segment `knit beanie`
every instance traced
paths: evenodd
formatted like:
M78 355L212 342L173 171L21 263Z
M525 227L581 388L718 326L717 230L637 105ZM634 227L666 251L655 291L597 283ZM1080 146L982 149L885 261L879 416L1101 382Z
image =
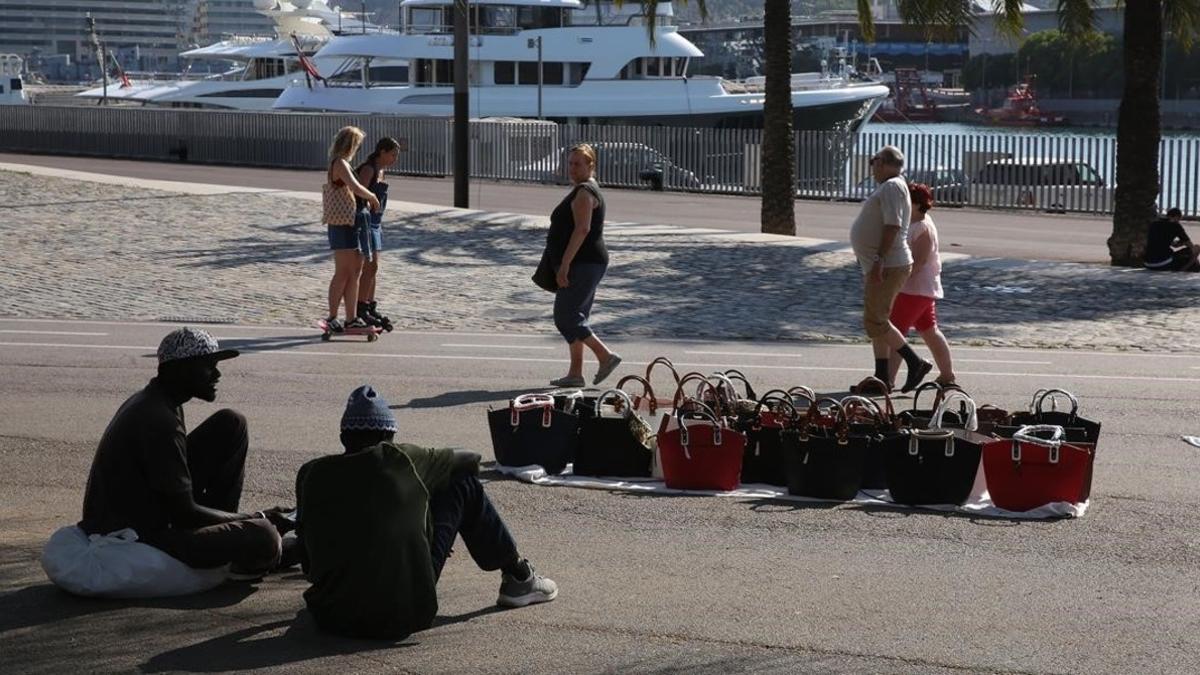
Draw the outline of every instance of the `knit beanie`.
M397 431L396 420L385 399L378 395L376 391L369 385L363 385L354 390L350 395L341 422L341 431Z

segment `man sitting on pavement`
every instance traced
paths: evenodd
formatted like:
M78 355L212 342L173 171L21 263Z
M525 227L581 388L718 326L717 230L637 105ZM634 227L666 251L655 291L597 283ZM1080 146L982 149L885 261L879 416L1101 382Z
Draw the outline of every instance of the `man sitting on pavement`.
M308 608L322 630L350 637L397 639L430 627L437 611L436 585L455 538L461 535L470 555L483 571L502 570L498 605L516 607L554 600L558 585L540 575L519 555L516 544L477 478L480 456L474 453L393 443L397 423L385 400L368 385L352 391L341 422L341 440L346 453L314 459L302 466L296 479L297 527L302 565L312 585L304 594Z
M1147 240L1144 258L1144 268L1156 271L1200 271L1200 245L1193 244L1181 224L1182 214L1180 208L1174 207L1167 212L1167 216L1150 223L1147 233Z
M238 356L237 350L221 350L216 340L205 331L184 327L165 336L158 349L158 375L120 407L101 438L89 475L79 527L87 534L105 534L132 527L140 541L155 547L193 568L213 568L230 564L233 578L257 578L277 564L281 554L281 536L274 522L286 529L281 507L251 514L239 513L248 445L247 419L231 409L219 410L188 434L182 405L193 398L214 402L220 374L217 362Z

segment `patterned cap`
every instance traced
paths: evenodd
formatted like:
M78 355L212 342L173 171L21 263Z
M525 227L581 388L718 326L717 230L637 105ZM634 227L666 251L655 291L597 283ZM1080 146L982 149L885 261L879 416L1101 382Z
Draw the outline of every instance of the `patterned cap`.
M341 431L385 431L396 432L398 429L395 418L386 401L369 385L363 385L356 389L350 394L345 411L341 420Z
M229 349L221 350L216 339L205 331L188 327L183 327L172 332L163 338L158 348L157 353L159 363L204 357L208 357L218 361L233 358L240 354L237 350Z

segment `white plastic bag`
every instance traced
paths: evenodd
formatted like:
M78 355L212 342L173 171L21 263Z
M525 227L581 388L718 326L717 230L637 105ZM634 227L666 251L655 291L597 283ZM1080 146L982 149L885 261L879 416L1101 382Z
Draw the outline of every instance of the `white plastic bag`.
M73 594L92 597L121 598L147 598L183 595L204 591L219 585L226 577L227 567L208 569L194 569L155 547L138 542L136 531L127 528L107 535L88 535L77 526L65 526L56 531L47 542L41 557L41 564L49 579L56 585Z

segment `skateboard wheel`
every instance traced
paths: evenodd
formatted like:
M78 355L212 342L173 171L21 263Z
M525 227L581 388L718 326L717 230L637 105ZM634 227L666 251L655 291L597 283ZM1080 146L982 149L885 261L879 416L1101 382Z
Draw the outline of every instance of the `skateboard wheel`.
M331 340L331 333L323 333L321 337L322 341L326 341L327 342Z
M367 338L368 342L373 342L377 340L378 338L378 334L373 332L367 334Z

